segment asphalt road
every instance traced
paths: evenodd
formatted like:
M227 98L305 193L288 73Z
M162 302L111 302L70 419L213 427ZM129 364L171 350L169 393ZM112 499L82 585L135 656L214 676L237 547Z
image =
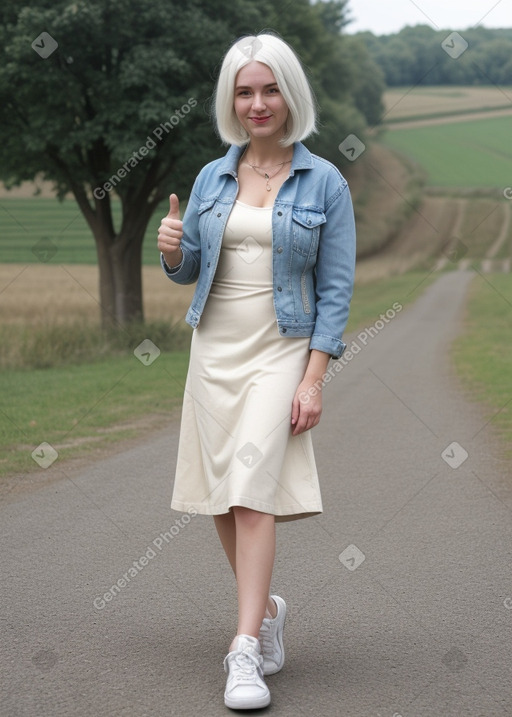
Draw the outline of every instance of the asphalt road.
M287 599L289 614L285 633L286 663L281 673L268 678L273 703L264 713L287 716L410 717L501 717L512 714L512 586L510 579L512 524L512 475L492 428L479 407L467 402L447 359L449 344L459 329L470 272L454 272L441 276L414 305L348 339L354 355L326 386L324 415L314 437L325 511L322 516L278 526L278 550L273 589ZM0 710L2 717L225 715L223 659L235 627L235 586L210 518L198 516L185 520L168 510L179 427L174 424L147 442L68 476L6 499L0 507L2 540L1 604L3 634L0 644L2 694Z

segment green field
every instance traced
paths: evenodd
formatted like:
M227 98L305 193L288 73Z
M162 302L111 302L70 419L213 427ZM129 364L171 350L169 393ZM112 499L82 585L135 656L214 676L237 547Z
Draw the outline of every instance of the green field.
M447 187L494 187L505 188L511 185L512 144L510 140L512 117L498 117L485 119L442 124L425 127L386 130L381 139L383 144L404 154L423 166L428 175L427 183L432 186Z
M27 199L9 198L0 199L0 262L5 263L17 262L28 263L40 261L36 255L38 242L42 240L56 249L55 254L48 260L49 264L69 264L80 263L95 264L97 260L93 235L74 200L67 199L60 203L57 199L32 197ZM158 264L159 256L156 246L157 231L161 217L166 215L168 210L167 200L158 207L149 223L143 246L143 264ZM120 217L120 201L114 200L113 205L114 222L118 222Z

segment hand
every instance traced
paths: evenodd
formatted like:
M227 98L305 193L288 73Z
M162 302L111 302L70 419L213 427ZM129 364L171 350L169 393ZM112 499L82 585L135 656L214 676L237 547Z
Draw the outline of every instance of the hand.
M297 389L293 400L292 407L291 423L292 427L292 435L297 435L315 426L319 423L322 410L322 399L321 388L318 387L318 382L313 382L305 377Z
M170 201L170 207L168 215L162 219L158 232L158 249L161 251L168 266L175 266L180 263L182 254L180 247L180 242L183 235L183 223L180 219L179 208L179 201L176 194L171 194L169 199Z

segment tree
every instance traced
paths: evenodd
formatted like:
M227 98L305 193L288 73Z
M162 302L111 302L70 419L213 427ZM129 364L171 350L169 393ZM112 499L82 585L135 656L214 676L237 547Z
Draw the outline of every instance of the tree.
M59 198L71 190L93 234L96 244L99 267L102 324L106 327L143 319L141 268L141 249L146 227L155 207L168 195L170 186L176 193L187 190L199 167L222 151L213 135L205 109L212 90L212 70L218 64L220 55L238 35L257 30L262 23L260 12L248 0L229 0L229 12L221 13L217 2L173 2L169 0L103 0L99 2L44 0L21 7L16 2L5 2L0 11L2 44L0 70L0 175L9 187L40 174L55 183ZM119 197L123 213L119 227L114 225L112 206L114 192Z
M72 192L94 236L98 256L102 326L107 327L143 320L141 264L141 250L147 224L157 205L173 191L186 196L200 167L225 151L213 132L209 116L210 102L222 55L237 37L272 28L295 47L310 71L320 105L322 133L312 148L322 148L334 161L342 159L336 147L348 132L364 133L365 122L380 99L373 83L371 96L363 103L355 88L361 77L376 69L359 47L358 67L343 51L347 0L338 0L312 5L306 0L294 0L292 13L289 0L157 0L25 0L22 8L16 0L4 0L0 9L0 177L9 187L40 174L54 183L60 199ZM115 195L121 203L121 220L116 225L112 210Z
M339 145L348 134L356 134L360 139L364 139L367 123L375 124L382 113L381 99L384 86L379 68L371 58L363 42L342 34L349 20L347 16L347 0L331 0L327 2L318 2L311 6L304 0L295 0L291 17L289 11L289 0L275 0L273 7L274 16L270 15L273 25L298 52L309 74L319 107L319 134L305 142L311 150L345 168L350 164L337 149Z
M500 38L495 38L483 44L476 48L473 58L474 66L479 75L480 82L484 83L488 82L504 86L509 86L512 81L512 41Z
M376 125L380 123L384 110L382 99L383 92L385 88L384 75L381 69L372 59L360 39L355 37L348 37L344 46L344 52L348 62L353 68L352 98L355 106L362 114L367 122L372 125Z
M356 35L365 45L371 57L382 68L387 86L404 86L458 84L463 85L483 84L510 85L512 78L512 29L491 29L480 26L458 31L468 45L466 50L454 59L445 51L443 43L453 30L436 30L428 26L420 25L412 27L405 27L397 34L377 37L367 32Z

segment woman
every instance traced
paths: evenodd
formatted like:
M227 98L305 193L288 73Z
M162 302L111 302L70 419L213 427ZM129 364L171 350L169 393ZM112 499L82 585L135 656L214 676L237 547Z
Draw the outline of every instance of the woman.
M231 145L226 155L203 168L195 181L182 223L179 218L178 198L171 193L169 213L159 227L158 242L163 270L180 285L198 281L186 321L195 328L185 391L172 509L213 515L218 534L236 578L239 604L238 628L223 664L228 675L224 701L232 709L249 709L267 706L271 698L263 676L278 672L284 663L283 630L287 606L281 597L269 594L275 553L275 522L307 517L323 511L310 433L321 415L321 382L330 358L339 358L345 346L341 339L348 315L353 283L355 242L353 210L347 183L334 165L310 153L300 141L316 130L315 103L303 69L292 49L276 35L263 34L238 40L224 57L215 94L215 122L222 142Z

